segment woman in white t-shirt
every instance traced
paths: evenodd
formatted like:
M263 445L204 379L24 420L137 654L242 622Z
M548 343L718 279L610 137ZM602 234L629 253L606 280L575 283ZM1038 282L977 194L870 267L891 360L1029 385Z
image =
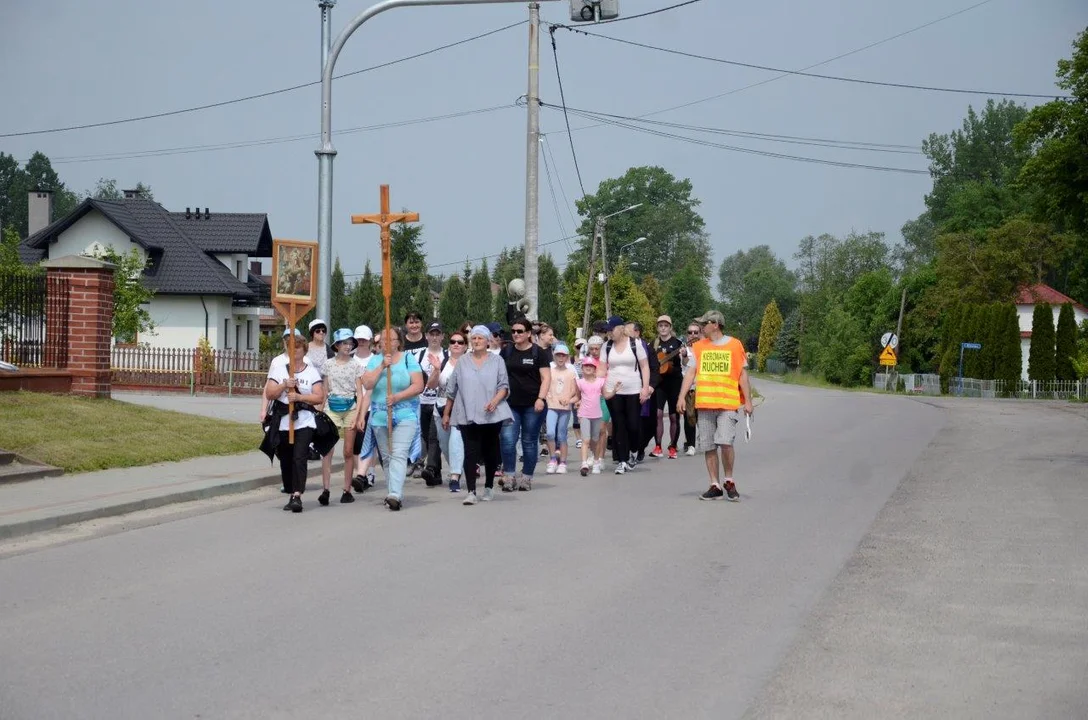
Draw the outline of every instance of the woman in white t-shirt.
M640 412L641 404L651 395L648 359L643 343L628 335L622 318L613 317L608 320L611 337L602 354L606 373L605 396L611 398L607 400L612 422L613 459L616 464L615 474L624 474L631 465L631 458L635 453L630 444L639 437Z
M446 457L449 467L449 492L459 492L464 459L464 447L460 429L455 425L451 425L445 430L440 419L448 399L449 382L457 364L467 348L467 336L459 331L450 334L449 343L449 356L438 377L435 426L442 454Z
M265 397L287 406L288 402L305 403L314 406L322 404L326 399L321 375L313 365L306 362L307 345L300 332L295 329L294 355L290 363L272 361L264 393ZM289 418L284 407L279 426L279 443L277 450L284 489L291 495L284 509L298 513L302 512L301 495L305 487L309 449L317 425L313 411L298 408L294 424L295 443L289 443ZM284 344L286 353L289 346L289 338L285 332ZM290 370L295 376L290 377Z

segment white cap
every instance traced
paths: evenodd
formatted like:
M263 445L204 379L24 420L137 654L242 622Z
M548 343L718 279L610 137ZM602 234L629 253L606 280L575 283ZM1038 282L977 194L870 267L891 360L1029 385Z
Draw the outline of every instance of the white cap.
M316 326L324 326L328 329L328 323L324 320L319 318L310 322L308 326L308 330L312 332Z
M354 329L354 338L357 340L373 340L373 332L368 326L364 325L360 325Z

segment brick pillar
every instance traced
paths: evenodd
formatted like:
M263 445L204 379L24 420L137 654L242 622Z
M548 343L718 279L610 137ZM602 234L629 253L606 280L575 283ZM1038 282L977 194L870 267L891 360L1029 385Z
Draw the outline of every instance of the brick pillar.
M66 328L67 344L67 369L72 373L72 394L97 397L109 397L111 385L110 360L112 332L114 276L115 265L96 259L80 256L68 256L43 262L50 280L47 284L50 293L60 293L67 286L67 318L57 317ZM50 298L54 316L62 315L65 304L61 298Z

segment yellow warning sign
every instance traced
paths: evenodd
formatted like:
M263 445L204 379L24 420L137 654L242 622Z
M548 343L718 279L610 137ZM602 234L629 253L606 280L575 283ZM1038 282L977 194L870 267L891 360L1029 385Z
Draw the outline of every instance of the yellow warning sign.
M881 366L895 366L897 363L897 357L894 349L889 344L881 354L879 359Z

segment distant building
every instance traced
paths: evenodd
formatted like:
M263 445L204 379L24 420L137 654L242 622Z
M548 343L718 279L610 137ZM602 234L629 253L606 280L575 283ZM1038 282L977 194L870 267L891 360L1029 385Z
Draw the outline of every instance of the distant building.
M1049 286L1044 284L1035 284L1021 289L1016 301L1021 339L1022 367L1022 379L1028 379L1028 361L1032 332L1032 324L1035 304L1048 303L1052 306L1053 318L1055 325L1062 305L1068 302L1073 304L1075 319L1078 326L1082 322L1088 318L1088 308Z

